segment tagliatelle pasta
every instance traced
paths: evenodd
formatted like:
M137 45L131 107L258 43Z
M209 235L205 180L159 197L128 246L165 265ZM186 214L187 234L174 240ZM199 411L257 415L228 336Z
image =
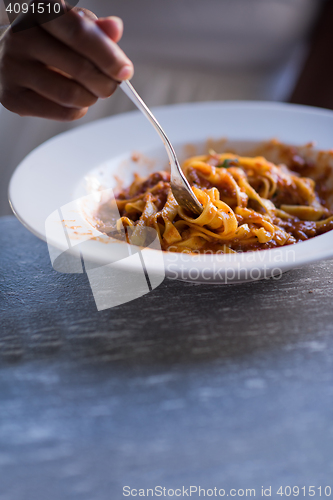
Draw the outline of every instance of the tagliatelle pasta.
M170 187L170 174L165 171L155 172L145 179L136 174L133 182L128 188L120 190L116 196L117 204L121 217L116 223L117 229L130 226L138 232L144 227L152 227L158 232L162 250L180 252L212 252L227 253L274 248L303 241L333 229L333 213L328 207L322 194L322 186L309 177L302 176L302 168L306 173L308 165L295 162L294 166L277 165L269 161L262 156L252 157L239 156L231 153L218 154L212 151L207 155L191 157L183 163L182 169L194 192L203 207L203 213L199 216L188 212L177 204Z

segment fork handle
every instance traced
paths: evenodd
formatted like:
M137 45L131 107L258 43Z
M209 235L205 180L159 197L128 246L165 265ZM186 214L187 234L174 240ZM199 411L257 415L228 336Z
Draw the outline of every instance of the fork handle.
M181 174L181 171L176 154L173 147L164 131L155 117L147 106L138 94L132 85L128 80L125 80L120 83L120 87L123 91L140 110L152 124L160 136L166 148L169 158L172 170L175 163L178 167L178 170Z

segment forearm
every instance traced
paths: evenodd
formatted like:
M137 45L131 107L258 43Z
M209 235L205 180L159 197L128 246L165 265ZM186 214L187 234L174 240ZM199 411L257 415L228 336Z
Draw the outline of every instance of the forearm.
M289 102L315 106L326 108L333 109L333 63L332 59L333 55L333 0L328 0L325 5L311 39L309 52Z

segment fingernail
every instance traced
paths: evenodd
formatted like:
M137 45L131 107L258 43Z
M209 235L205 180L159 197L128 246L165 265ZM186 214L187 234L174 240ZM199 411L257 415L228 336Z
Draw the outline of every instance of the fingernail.
M126 65L125 66L124 65L116 76L116 78L120 80L124 80L132 78L134 71L132 66Z
M108 18L115 22L118 26L119 30L122 30L123 28L123 22L121 18L115 16L111 16Z

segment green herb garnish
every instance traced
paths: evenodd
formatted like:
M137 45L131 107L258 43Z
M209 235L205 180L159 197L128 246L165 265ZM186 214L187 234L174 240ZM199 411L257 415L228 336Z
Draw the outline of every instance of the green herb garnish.
M222 163L216 166L216 168L229 168L238 164L238 159L225 159Z

